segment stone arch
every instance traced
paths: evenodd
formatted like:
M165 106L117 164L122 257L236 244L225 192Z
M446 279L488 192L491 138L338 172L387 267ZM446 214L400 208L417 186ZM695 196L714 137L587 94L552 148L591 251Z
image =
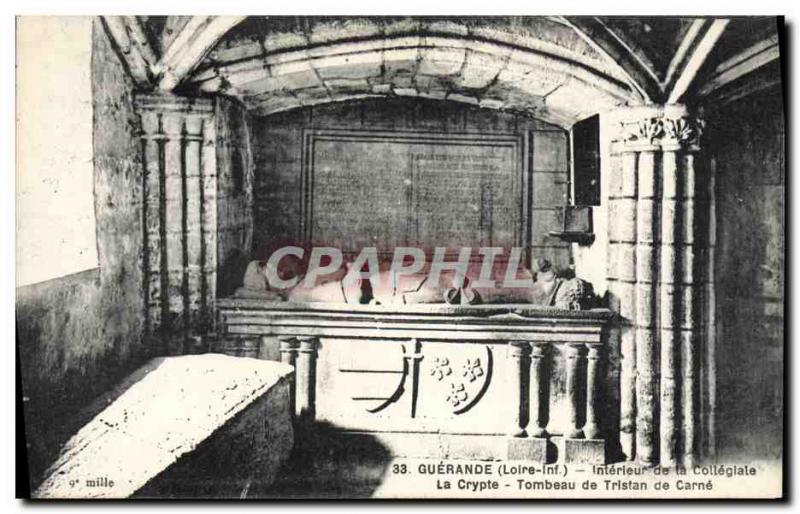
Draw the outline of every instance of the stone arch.
M256 113L266 115L305 106L370 97L414 96L467 103L483 107L521 112L566 128L582 118L616 106L641 101L639 95L617 76L598 68L589 60L547 44L541 44L536 48L517 46L509 42L465 35L414 34L379 37L292 48L270 53L254 50L252 55L239 58L246 50L220 52L211 56L210 63L186 79L183 88L188 91L223 94L237 97Z

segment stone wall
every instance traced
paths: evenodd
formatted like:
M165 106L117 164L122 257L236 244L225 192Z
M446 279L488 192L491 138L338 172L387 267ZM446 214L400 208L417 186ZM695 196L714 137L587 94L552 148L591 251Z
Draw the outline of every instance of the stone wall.
M303 149L303 130L313 128L364 130L382 130L425 131L439 133L519 134L530 151L525 158L530 160L523 168L531 170L532 198L531 227L532 256L549 258L560 267L568 268L571 264L569 245L547 234L559 228L560 207L565 204L568 191L568 134L558 127L526 116L466 106L454 102L408 99L380 99L331 104L301 109L265 117L253 117L252 144L254 157L253 210L254 215L253 258L266 258L270 249L278 245L301 240L301 185ZM519 208L514 201L508 208Z
M719 108L709 116L709 133L705 145L711 148L716 169L716 249L715 254L716 314L716 445L721 459L774 458L782 453L784 311L785 256L785 185L783 97L778 87L748 96Z
M141 219L141 150L138 131L138 121L133 109L131 82L113 49L100 22L94 21L92 75L94 103L94 182L99 268L22 288L17 290L16 318L27 444L31 477L38 477L59 446L78 424L71 421L75 412L109 387L142 360L143 280L141 269L142 226Z
M242 258L248 254L252 244L252 233L253 219L251 215L253 195L253 159L250 139L249 116L242 106L234 101L219 97L215 108L217 132L217 253L220 266L217 289L218 295L225 296L233 291L229 286L240 278Z

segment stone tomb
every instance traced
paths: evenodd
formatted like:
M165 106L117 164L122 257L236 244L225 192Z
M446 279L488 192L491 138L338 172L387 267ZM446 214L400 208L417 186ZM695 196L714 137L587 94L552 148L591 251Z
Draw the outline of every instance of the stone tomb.
M289 394L292 369L285 364L253 359L238 359L216 353L154 359L131 375L117 389L97 401L98 414L67 442L34 495L35 498L101 498L156 497L246 497L249 488L269 486L280 466L288 459L294 440L289 404Z
M220 350L244 356L282 360L295 366L294 415L306 422L316 421L347 434L367 434L380 441L393 457L533 460L541 462L562 461L605 462L605 440L601 433L600 364L604 328L610 313L603 309L572 311L521 304L457 306L442 304L392 306L325 303L302 304L233 298L217 300Z

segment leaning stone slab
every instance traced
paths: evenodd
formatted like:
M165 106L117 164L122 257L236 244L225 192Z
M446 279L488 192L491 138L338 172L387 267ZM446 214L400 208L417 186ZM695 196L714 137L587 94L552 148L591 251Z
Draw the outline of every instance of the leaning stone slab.
M294 439L289 399L289 385L293 368L282 363L214 354L205 354L154 359L127 378L120 386L105 397L97 415L67 442L34 495L35 498L92 498L245 496L250 488L267 486L290 454Z

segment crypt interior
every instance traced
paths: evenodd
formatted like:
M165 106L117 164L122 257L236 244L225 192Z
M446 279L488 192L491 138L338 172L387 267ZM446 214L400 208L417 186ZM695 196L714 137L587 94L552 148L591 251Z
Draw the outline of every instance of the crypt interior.
M494 459L685 466L698 462L781 461L783 449L785 133L780 21L776 18L604 17L350 17L103 16L71 29L70 38L87 41L92 178L96 264L81 271L17 286L16 312L18 368L31 491L41 485L64 443L96 415L98 401L138 382L137 369L156 358L165 371L176 356L190 355L201 368L208 353L230 356L223 366L257 371L261 361L282 361L295 371L278 382L282 397L242 412L230 438L197 447L195 454L226 448L239 457L262 452L284 494L302 494L304 473L353 494L381 480L380 461L400 456L481 460ZM555 279L564 293L537 303L464 287L444 302L440 291L413 290L399 304L384 291L311 290L280 298L252 287L251 265L285 245L340 247L351 257L366 245L388 251L399 246L522 247L524 268L538 283ZM157 469L136 494L197 494L180 479L153 480ZM265 420L290 442L264 442L249 431ZM212 469L225 467L202 455L173 466ZM344 462L358 448L358 462Z

